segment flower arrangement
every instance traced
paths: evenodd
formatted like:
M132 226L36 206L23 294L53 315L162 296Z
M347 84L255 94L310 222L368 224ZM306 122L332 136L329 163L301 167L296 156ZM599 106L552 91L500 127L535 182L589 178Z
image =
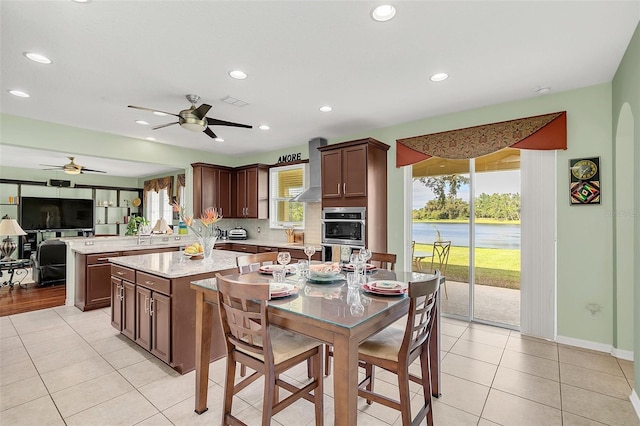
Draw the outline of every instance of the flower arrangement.
M207 208L199 219L203 227L195 227L191 216L185 214L183 206L180 206L177 202L173 202L173 211L179 213L180 220L185 223L188 228L200 239L208 239L217 237L217 228L214 224L222 219L222 215L218 214L218 212L212 208Z

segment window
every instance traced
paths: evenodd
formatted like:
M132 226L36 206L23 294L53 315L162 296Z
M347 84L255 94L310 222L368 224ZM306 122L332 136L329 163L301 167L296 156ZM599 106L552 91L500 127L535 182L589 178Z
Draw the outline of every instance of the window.
M145 200L146 218L148 218L150 225L154 226L158 219L164 218L168 224L172 223L173 210L170 201L167 189L160 189L158 192L154 191L147 191L147 199Z
M281 228L295 226L304 227L304 219L305 203L288 201L306 189L305 181L306 169L306 164L297 164L288 166L274 167L270 169L270 224L271 228Z

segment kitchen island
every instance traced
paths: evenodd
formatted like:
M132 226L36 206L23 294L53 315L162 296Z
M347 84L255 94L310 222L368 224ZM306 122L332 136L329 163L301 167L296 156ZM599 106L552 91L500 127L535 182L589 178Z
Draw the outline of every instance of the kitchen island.
M180 252L167 252L109 258L111 265L111 324L124 335L182 374L195 369L195 291L190 288L191 281L215 277L216 272L228 270L233 272L237 270L236 257L242 253L214 249L211 261L189 259ZM211 362L224 356L226 352L219 320L216 316L211 333Z

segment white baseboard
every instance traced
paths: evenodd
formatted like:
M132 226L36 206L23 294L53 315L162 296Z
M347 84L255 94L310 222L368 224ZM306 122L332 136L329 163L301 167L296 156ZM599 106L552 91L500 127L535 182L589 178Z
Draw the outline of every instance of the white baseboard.
M634 388L629 398L635 411L638 418L639 420L640 418L640 399L637 394Z
M630 361L634 361L634 352L615 348L612 345L589 341L558 335L556 338L557 343L559 343L577 347L606 353L610 354L617 358Z
M66 299L65 302L65 306L74 306L74 300L68 299Z

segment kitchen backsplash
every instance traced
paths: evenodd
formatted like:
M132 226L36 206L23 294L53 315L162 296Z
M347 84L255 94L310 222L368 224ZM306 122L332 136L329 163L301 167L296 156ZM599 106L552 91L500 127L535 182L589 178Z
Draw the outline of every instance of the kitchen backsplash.
M250 239L263 239L270 242L278 242L287 243L287 236L283 229L270 229L268 219L223 219L217 224L221 229L228 230L238 226L245 228ZM304 243L309 244L320 245L321 239L321 214L322 210L321 203L307 203L305 212L306 218L305 230L297 228L294 230L304 232ZM260 227L260 232L257 231Z

